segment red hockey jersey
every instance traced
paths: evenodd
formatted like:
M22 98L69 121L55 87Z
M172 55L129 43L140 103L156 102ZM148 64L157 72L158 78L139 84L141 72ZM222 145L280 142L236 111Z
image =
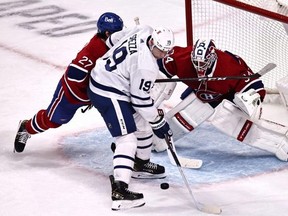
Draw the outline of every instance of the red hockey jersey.
M108 51L108 47L106 46L105 41L96 35L90 40L90 41L77 55L75 59L71 62L66 71L61 79L62 84L65 94L68 99L70 103L79 104L90 104L90 101L87 95L87 89L89 82L89 76L91 71L94 67L97 59L101 57Z
M256 90L260 95L263 101L265 94L264 85L260 79L239 79L237 80L213 81L185 81L184 83L192 89L201 101L210 103L212 106L216 106L224 99L233 100L235 92L244 92L252 88ZM180 78L194 78L198 77L195 69L191 61L191 52L193 48L192 46L184 47L175 46L172 54L163 59L159 60L158 63L160 70L170 78L176 75ZM247 76L253 74L252 70L250 69L242 58L227 51L223 51L216 49L217 59L211 70L212 70L209 76L221 77L230 76Z

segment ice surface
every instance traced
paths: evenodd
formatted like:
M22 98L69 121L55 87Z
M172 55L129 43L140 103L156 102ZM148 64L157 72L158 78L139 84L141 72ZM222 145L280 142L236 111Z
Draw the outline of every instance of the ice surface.
M49 104L58 81L70 61L96 31L92 30L77 34L71 34L80 27L67 27L81 22L90 23L85 26L94 28L92 24L104 11L114 11L122 17L127 26L134 25L134 17L139 16L141 22L154 26L163 25L171 27L176 33L176 44L185 46L184 1L171 0L167 1L159 0L134 1L130 0L107 1L101 0L94 1L84 0L65 1L61 0L31 1L0 1L0 21L1 25L0 46L1 117L0 166L0 216L59 216L132 215L167 216L208 215L195 209L176 166L171 165L165 152L151 155L153 160L166 166L168 177L163 180L132 180L130 188L144 193L146 205L141 208L117 212L111 212L110 186L108 176L112 171L112 153L110 149L111 139L100 116L95 109L83 114L79 111L70 123L57 129L33 136L29 141L25 152L16 155L12 152L14 139L19 120L32 117L39 109L46 108ZM197 200L218 205L223 209L222 215L233 216L287 216L288 204L287 164L262 151L251 148L220 133L209 124L204 124L188 136L176 142L178 154L182 156L202 159L204 163L200 170L183 169ZM6 2L30 2L27 6L10 7ZM161 182L168 182L170 186L169 190L160 190ZM61 22L52 22L50 18L62 17ZM288 116L281 116L283 121ZM44 8L48 14L43 15ZM177 91L183 88L179 85ZM166 105L174 105L170 102Z

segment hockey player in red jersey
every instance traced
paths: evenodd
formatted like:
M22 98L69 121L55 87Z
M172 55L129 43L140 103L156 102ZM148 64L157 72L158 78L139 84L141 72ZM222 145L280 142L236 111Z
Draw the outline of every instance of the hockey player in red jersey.
M182 101L169 111L166 116L174 135L174 140L181 138L184 134L188 133L204 121L208 121L222 132L246 144L269 152L273 154L279 159L283 161L288 161L288 126L281 125L276 122L269 121L260 118L265 110L262 106L262 102L266 94L263 83L260 78L249 78L245 79L240 79L216 81L184 81L188 87L181 95ZM194 46L182 47L174 47L173 53L162 60L158 61L159 68L166 76L170 78L176 75L180 78L215 77L238 76L245 77L253 74L252 70L250 69L242 58L227 51L222 51L216 48L213 40L197 40ZM154 136L153 141L155 151L161 151L167 148L166 144ZM165 95L156 96L165 99ZM164 91L170 92L169 88Z
M172 54L161 61L158 61L159 68L166 76L171 78L176 75L180 78L194 78L207 76L210 77L241 76L248 76L253 74L252 70L247 65L242 58L227 51L216 49L213 39L209 41L199 40L195 44L195 48L193 51L193 46L183 47L175 46ZM202 101L208 103L213 107L215 107L225 99L232 101L236 92L247 91L250 89L254 89L260 96L261 100L263 100L265 95L264 85L260 79L248 80L243 79L241 80L230 80L215 82L217 81L207 81L197 82L185 81L185 84L190 87L182 94L182 99L190 92L194 91L197 97Z
M116 13L107 12L100 16L97 22L97 34L95 34L88 44L86 44L76 57L69 65L59 82L55 91L51 102L47 109L43 109L37 112L34 117L28 120L20 121L18 131L15 138L14 147L14 152L23 152L28 138L32 135L43 132L51 128L56 128L67 123L72 119L78 108L85 106L89 107L91 103L86 93L89 82L89 75L92 69L94 68L96 60L105 54L109 50L105 43L106 39L113 33L123 29L123 21Z

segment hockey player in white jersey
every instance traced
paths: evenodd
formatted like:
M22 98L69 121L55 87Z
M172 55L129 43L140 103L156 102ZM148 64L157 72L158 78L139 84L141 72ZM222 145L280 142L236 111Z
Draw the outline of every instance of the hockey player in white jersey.
M128 187L131 177L138 178L165 178L165 169L163 166L150 162L150 158L153 133L163 140L166 135L172 136L172 132L161 111L156 108L150 96L150 91L158 74L157 59L164 58L173 47L174 43L174 35L172 31L166 28L157 28L154 30L148 26L137 26L130 31L125 29L125 36L116 43L101 59L97 60L95 68L91 72L88 94L93 104L101 114L111 134L115 139L116 147L113 160L114 172L114 176L110 176L110 180L112 185L112 210L117 210L143 206L145 203L143 194L130 191Z

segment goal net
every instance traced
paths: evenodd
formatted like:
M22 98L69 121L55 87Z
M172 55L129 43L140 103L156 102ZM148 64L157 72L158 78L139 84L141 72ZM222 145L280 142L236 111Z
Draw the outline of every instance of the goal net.
M199 38L210 38L215 40L216 47L223 50L227 50L242 57L254 72L258 71L271 61L278 66L270 72L264 75L262 79L267 89L276 91L276 81L288 75L288 0L188 0L189 4L186 3L186 14L187 28L192 25L190 41L195 41ZM187 16L187 9L190 10L191 6L192 16ZM189 37L186 41L189 43Z

